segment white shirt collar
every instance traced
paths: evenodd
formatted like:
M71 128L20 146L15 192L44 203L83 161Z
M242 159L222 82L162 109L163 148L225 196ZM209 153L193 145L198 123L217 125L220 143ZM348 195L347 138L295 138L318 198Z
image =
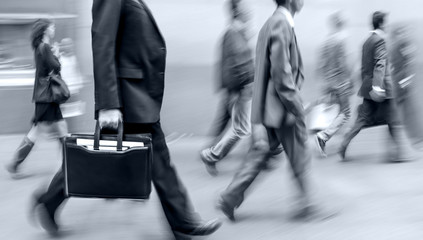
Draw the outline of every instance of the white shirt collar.
M374 33L378 35L383 38L385 38L385 32L383 30L379 29L374 29L376 30L371 31L371 33Z
M343 40L345 40L347 37L347 33L344 31L338 31L340 32L331 33L329 36L330 39Z
M285 15L291 27L294 28L295 23L294 22L293 16L292 15L287 8L283 7L284 6L279 6L278 9L279 10Z

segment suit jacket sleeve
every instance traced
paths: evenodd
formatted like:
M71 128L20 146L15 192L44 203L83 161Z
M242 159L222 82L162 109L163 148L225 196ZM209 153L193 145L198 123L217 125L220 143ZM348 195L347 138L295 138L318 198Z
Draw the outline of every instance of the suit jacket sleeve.
M382 38L376 42L375 49L375 55L374 59L375 61L375 65L373 73L373 78L372 85L374 86L378 86L383 89L384 87L383 81L384 81L386 71L387 63L387 51L385 42Z
M274 82L276 91L281 101L288 111L296 116L302 116L304 111L296 84L295 84L290 61L290 43L293 37L288 28L285 24L277 23L272 27L270 41L270 68L271 78Z
M343 41L339 41L338 43L337 50L337 60L340 66L342 73L344 73L346 77L350 77L351 75L351 71L348 65L347 58L347 56L345 48L345 44Z
M231 72L234 64L233 53L234 42L233 37L232 30L231 32L230 30L225 33L222 41L221 70L221 75L222 87L225 87L227 79L232 77Z
M325 79L325 71L324 71L327 67L328 62L327 49L326 51L327 45L328 43L326 42L324 43L323 43L320 49L319 49L317 62L317 75L323 78L324 81Z
M92 10L92 15L93 19L92 26L92 44L94 72L95 94L95 111L106 109L121 108L120 90L116 70L115 56L116 48L116 41L120 19L122 0L94 0Z
M402 80L406 78L411 76L413 74L411 64L412 66L413 59L413 55L415 50L414 46L410 43L406 42L402 42L398 47L399 47L399 52L401 55L402 60L403 58L404 63L401 69L398 69L400 78L399 80Z

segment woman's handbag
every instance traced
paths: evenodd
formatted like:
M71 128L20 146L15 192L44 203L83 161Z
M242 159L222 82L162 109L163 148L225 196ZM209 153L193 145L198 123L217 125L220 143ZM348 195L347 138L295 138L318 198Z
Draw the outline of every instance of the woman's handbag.
M338 104L331 104L321 103L323 104L319 104L311 109L311 110L307 115L307 126L310 131L315 131L315 132L323 130L329 127L340 112L340 108Z
M47 77L40 79L38 83L38 87L41 91L36 91L36 95L37 102L44 103L56 103L60 104L66 102L70 97L70 92L68 87L64 80L63 80L59 74L50 73Z

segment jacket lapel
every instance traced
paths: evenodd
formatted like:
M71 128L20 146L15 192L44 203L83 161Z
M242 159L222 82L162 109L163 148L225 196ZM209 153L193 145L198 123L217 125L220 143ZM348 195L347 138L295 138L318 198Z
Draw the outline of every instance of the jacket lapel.
M296 66L297 70L294 74L293 72L296 82L296 84L299 90L301 88L303 81L303 64L301 54L299 49L297 40L296 35L294 29L293 30L293 36L295 48L292 50L296 53L291 55L291 64L292 66Z
M151 21L156 29L161 38L164 39L158 26L150 10L147 6L143 1L144 0L136 0L134 1L139 1L143 8L149 16Z

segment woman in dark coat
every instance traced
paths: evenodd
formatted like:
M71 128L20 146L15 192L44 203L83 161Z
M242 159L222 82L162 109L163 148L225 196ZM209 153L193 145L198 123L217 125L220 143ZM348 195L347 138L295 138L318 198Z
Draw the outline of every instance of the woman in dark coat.
M31 129L17 149L11 162L5 167L12 175L12 177L18 177L18 168L28 155L33 147L37 137L44 133L53 138L61 140L67 135L67 125L62 116L59 104L55 103L40 103L37 98L37 92L41 91L39 82L45 80L51 73L60 74L60 63L58 59L58 49L55 45L53 48L50 44L50 40L54 37L55 31L55 25L49 19L39 19L33 26L31 37L31 44L34 51L35 64L36 68L34 88L33 101L35 104L35 112L33 120L33 125Z

